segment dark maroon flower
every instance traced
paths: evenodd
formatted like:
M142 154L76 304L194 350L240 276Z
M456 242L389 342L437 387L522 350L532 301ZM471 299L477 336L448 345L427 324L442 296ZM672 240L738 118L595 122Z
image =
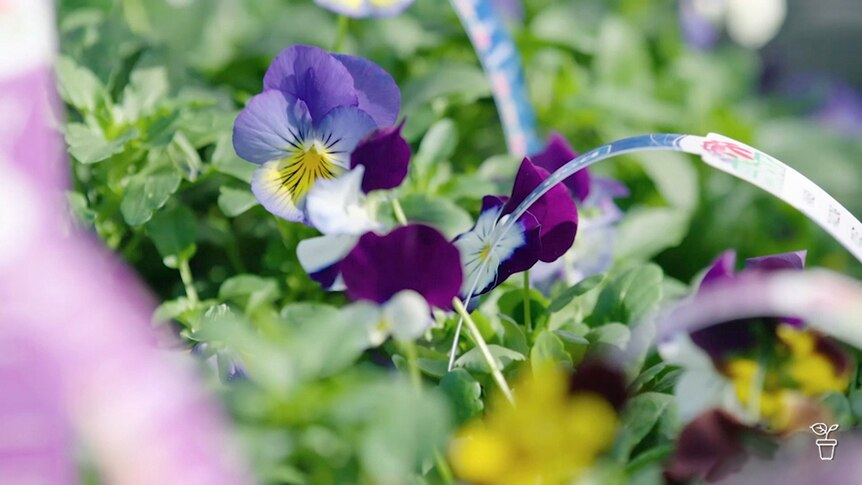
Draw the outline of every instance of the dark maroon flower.
M569 393L586 392L591 392L601 396L619 412L628 398L625 375L617 368L600 360L593 359L582 362L571 376L569 382Z
M533 162L538 166L552 173L570 161L577 157L578 154L561 134L555 132L550 135L548 142L543 151L531 157ZM585 168L576 172L563 182L569 189L579 202L584 202L590 194L591 184L591 176L587 168Z
M720 410L711 410L700 415L687 425L679 435L675 452L664 472L665 480L671 484L686 483L692 480L705 480L711 482L717 481L741 469L747 459L747 455L742 439L746 433L755 433L754 429L742 424L729 414Z
M411 225L395 229L384 237L370 232L362 236L357 244L339 265L348 296L354 300L368 300L381 304L386 302L401 290L412 290L422 295L430 305L442 308L450 308L453 299L458 295L462 282L462 272L458 249L436 230L424 225Z
M375 130L358 144L351 155L351 170L360 164L365 167L361 187L363 192L367 193L376 190L388 190L399 186L407 175L409 162L411 155L411 148L401 134L404 122L399 125Z
M484 198L482 211L474 227L469 231L458 236L454 242L460 251L465 276L463 294L476 295L489 291L501 283L512 274L528 270L539 261L551 262L563 255L573 244L578 225L578 212L573 200L564 185L557 185L539 199L516 221L510 225L503 220L549 175L547 171L533 164L529 158L525 157L516 176L511 198L490 196Z

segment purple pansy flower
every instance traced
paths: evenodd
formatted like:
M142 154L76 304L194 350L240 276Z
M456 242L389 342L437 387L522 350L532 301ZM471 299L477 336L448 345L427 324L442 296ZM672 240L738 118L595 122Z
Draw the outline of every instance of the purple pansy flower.
M412 290L420 294L432 306L449 309L461 286L462 276L458 249L435 229L424 225L410 225L397 228L383 237L371 232L362 236L356 245L339 265L349 297L354 300L366 300L381 304L386 302L402 290Z
M576 172L563 182L577 202L579 213L579 235L573 247L563 257L551 262L539 262L531 272L531 281L540 285L562 277L568 284L574 284L584 278L607 270L612 263L614 243L617 231L615 225L622 217L622 213L615 203L613 199L628 196L628 189L618 181L609 178L594 176L586 168ZM577 153L563 136L557 133L552 133L544 150L532 157L533 162L552 173L576 157Z
M694 332L690 335L693 342L714 360L719 361L730 353L753 348L757 343L758 322L749 320L741 320L718 324ZM747 259L744 273L785 270L803 270L807 251L798 251ZM701 287L720 283L735 278L736 253L732 249L721 254L713 263L705 274L701 283ZM762 319L762 323L772 329L781 322L799 326L802 322L793 317Z
M519 169L510 198L489 196L484 198L481 212L475 226L469 231L458 236L454 242L460 252L465 271L464 286L461 293L472 295L484 293L501 283L512 274L529 269L539 261L552 262L561 256L572 246L578 226L578 212L573 200L565 186L557 185L532 205L526 213L507 230L506 218L549 174L546 170L533 164L529 158L525 158Z
M264 92L253 97L237 118L234 127L234 147L239 156L260 166L255 173L252 182L252 190L265 209L287 220L315 225L314 217L309 212L307 200L320 181L337 178L359 164L366 167L361 186L370 188L391 187L397 178L389 173L402 173L410 154L397 128L388 129L396 121L400 107L400 92L390 75L369 60L338 54L331 54L317 47L296 45L287 48L276 57L264 77ZM356 147L374 147L363 149L354 154Z
M416 0L314 0L318 5L342 15L355 18L370 17L377 17L394 16L399 14Z
M349 297L358 302L349 307L354 319L368 326L370 346L378 346L390 335L399 340L410 340L421 336L433 323L431 316L431 306L448 309L460 290L462 279L462 273L458 249L434 228L422 225L410 225L398 228L383 236L370 232L362 236L345 257L335 265L335 271L340 272L343 283Z

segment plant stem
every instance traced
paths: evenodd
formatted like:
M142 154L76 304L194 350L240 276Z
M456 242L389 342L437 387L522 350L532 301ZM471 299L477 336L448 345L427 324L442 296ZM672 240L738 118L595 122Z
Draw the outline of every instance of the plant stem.
M398 341L398 343L405 355L408 366L409 375L412 384L417 393L421 391L421 373L418 364L418 356L415 342L411 341Z
M514 403L514 399L511 391L501 370L497 366L496 362L485 341L472 318L467 311L460 299L456 297L453 301L454 308L458 314L462 316L469 332L479 348L483 357L490 369L495 382L510 403Z
M523 272L523 288L524 320L528 334L532 332L531 304L530 283L529 270Z
M450 468L445 458L439 450L435 450L434 455L435 459L435 463L442 480L445 484L450 485L454 483L454 479Z
M408 221L401 205L397 198L393 197L391 201L392 206L394 215L397 222L402 226L408 225Z
M194 281L189 264L188 259L182 258L179 262L178 268L185 290L187 297L193 306L197 306L200 302L196 289L194 287Z
M331 50L333 52L339 52L342 48L348 32L349 22L349 17L342 15L340 15L338 19L337 30L336 37Z

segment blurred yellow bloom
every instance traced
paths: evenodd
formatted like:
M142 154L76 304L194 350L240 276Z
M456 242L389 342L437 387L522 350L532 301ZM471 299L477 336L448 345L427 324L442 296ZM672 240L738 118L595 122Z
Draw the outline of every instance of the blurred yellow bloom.
M580 470L591 465L599 454L612 444L618 424L618 416L611 404L598 394L591 392L569 392L567 374L555 369L546 369L524 377L513 386L517 403L513 406L498 396L492 402L493 407L483 420L474 421L466 426L458 433L450 451L451 460L456 473L468 482L485 485L551 485L565 483L575 477Z

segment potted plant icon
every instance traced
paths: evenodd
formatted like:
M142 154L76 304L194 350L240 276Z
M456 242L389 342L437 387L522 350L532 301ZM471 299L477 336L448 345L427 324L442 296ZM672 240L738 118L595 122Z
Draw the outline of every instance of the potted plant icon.
M816 440L818 448L820 459L824 461L833 461L835 449L837 445L837 440L828 438L829 433L838 429L839 425L835 424L828 426L824 423L816 423L810 426L810 428L815 434L823 437Z

